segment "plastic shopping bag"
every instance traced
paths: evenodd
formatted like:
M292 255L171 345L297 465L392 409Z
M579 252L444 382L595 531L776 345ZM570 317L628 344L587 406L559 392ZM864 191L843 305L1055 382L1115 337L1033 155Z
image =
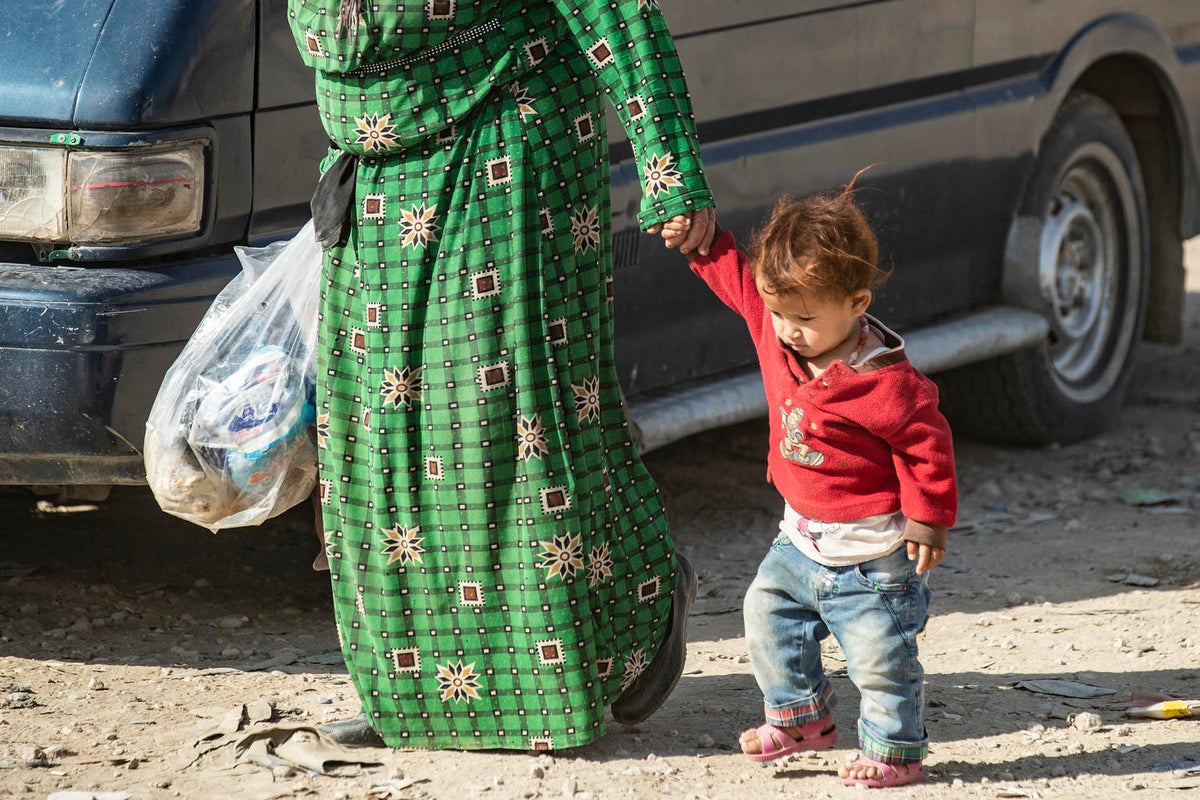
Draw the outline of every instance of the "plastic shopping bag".
M144 452L147 480L162 510L215 531L225 528L257 525L308 498L317 480L314 392L317 309L322 252L315 239L311 220L293 239L263 248L235 248L244 269L217 297L166 376L148 417Z

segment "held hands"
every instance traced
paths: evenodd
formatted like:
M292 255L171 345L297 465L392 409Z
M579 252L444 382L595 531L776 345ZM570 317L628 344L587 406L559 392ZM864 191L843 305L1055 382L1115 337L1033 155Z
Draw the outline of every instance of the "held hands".
M688 255L696 254L706 256L717 231L715 209L710 205L697 210L674 216L665 222L653 225L646 230L652 234L661 233L667 248L678 247L681 253Z

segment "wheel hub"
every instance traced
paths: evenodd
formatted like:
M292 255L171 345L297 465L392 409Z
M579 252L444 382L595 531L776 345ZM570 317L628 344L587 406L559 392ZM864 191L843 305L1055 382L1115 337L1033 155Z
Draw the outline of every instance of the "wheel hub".
M1095 325L1100 312L1101 286L1107 255L1104 244L1104 235L1095 217L1087 206L1073 198L1066 198L1067 207L1050 224L1056 228L1051 234L1049 243L1055 252L1044 256L1054 264L1053 290L1053 305L1060 330L1073 339L1082 338Z
M1119 249L1123 193L1112 185L1113 173L1101 160L1081 159L1065 172L1059 181L1044 218L1039 257L1042 290L1054 336L1049 352L1056 378L1063 390L1081 398L1106 390L1107 378L1098 377L1111 370L1114 327L1121 324L1115 307L1121 268Z

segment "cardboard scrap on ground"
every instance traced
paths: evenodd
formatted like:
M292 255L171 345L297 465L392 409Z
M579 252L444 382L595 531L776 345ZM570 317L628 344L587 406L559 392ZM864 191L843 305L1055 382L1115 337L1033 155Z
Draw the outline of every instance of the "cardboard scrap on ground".
M1074 681L1058 679L1020 680L1015 687L1038 693L1075 698L1092 698L1116 694L1115 690Z
M266 727L251 731L237 742L236 750L239 757L253 758L259 763L274 763L282 761L290 765L321 774L327 774L332 766L343 764L356 764L366 766L381 765L382 761L369 755L370 748L346 748L325 738L313 726L291 725Z

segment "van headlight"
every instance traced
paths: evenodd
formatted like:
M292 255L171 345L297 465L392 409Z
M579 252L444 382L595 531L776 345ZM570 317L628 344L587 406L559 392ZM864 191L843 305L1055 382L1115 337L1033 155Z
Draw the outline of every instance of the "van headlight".
M199 232L204 202L204 142L192 142L117 150L75 150L30 146L0 146L0 238L82 244L129 244Z
M0 146L0 237L14 239L60 242L66 240L65 183L67 151L62 149Z

